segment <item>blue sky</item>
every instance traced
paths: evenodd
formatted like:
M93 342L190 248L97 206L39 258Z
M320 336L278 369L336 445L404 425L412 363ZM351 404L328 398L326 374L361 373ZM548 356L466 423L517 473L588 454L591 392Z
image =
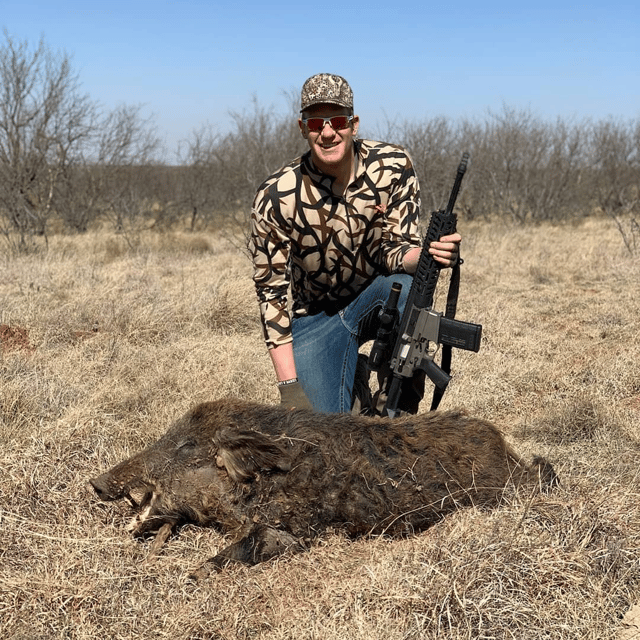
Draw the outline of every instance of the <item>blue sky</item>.
M503 106L529 110L544 118L640 118L640 2L636 0L570 2L543 0L533 3L520 0L431 2L427 0L352 2L291 2L287 0L205 1L174 2L141 0L98 2L67 0L0 0L0 24L17 40L36 44L42 35L50 49L67 51L85 92L109 109L119 103L144 104L144 114L154 116L158 131L170 150L206 122L223 133L231 126L230 112L250 111L253 95L261 105L287 112L286 92L297 92L307 76L323 71L345 75L354 89L356 109L365 135L388 120L421 120L437 116L485 118L490 110L499 112Z

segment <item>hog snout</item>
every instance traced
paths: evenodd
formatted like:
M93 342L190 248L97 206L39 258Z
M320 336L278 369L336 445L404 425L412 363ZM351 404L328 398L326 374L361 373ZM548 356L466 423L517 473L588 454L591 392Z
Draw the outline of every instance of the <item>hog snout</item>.
M95 491L99 499L105 501L112 501L124 497L124 492L123 488L115 488L111 482L110 484L108 474L103 474L95 478L91 478L89 482Z

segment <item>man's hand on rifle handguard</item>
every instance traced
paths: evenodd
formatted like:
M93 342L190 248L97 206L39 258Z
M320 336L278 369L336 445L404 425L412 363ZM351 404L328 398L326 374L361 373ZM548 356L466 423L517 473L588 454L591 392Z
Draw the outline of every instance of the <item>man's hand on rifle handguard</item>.
M456 232L450 235L443 236L439 241L435 241L430 244L429 253L433 256L434 260L444 267L452 267L457 264L459 257L459 246L462 239L460 234ZM406 272L411 275L415 274L420 257L421 252L421 248L414 248L407 252L404 258L403 266Z
M458 262L459 256L459 246L462 239L460 233L456 233L442 237L439 242L433 242L430 244L429 253L433 256L434 260L446 267L453 267Z

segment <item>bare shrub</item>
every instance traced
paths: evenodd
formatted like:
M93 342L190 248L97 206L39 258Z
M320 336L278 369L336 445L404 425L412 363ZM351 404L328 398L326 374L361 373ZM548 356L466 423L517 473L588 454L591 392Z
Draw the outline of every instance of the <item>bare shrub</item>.
M24 251L34 247L34 240L41 236L46 240L51 221L58 218L69 230L85 232L92 221L106 216L117 231L132 235L147 218L155 190L148 195L148 186L156 182L150 172L144 175L142 169L152 163L159 148L159 140L154 134L151 119L142 117L140 106L122 105L102 115L99 105L81 92L78 77L73 71L70 57L65 53L54 53L42 39L32 52L27 42L17 42L5 31L5 43L0 49L0 231L9 248Z
M254 96L251 111L231 112L234 129L224 135L217 134L208 126L195 130L187 141L183 142L180 160L188 169L180 187L180 194L177 199L183 206L190 218L190 228L194 229L198 223L205 228L215 222L217 228L223 225L233 230L232 237L239 229L246 233L252 200L258 187L273 171L303 152L306 147L298 129L296 111L290 96L291 112L282 114L260 105Z
M456 122L441 116L419 122L387 123L387 131L381 134L390 141L404 145L410 152L420 179L424 211L443 207L446 202L449 177L444 169L454 164L464 150L471 153L471 167L460 195L457 210L468 219L477 218L491 219L502 218L516 224L545 221L565 221L589 215L593 208L593 197L584 186L584 175L589 166L589 149L588 122L574 122L559 118L554 122L542 120L529 110L518 110L505 105L500 112L489 112L485 121L464 119Z
M181 174L181 179L176 191L176 197L180 208L189 218L189 228L192 232L199 226L206 227L211 221L214 212L223 208L223 203L219 201L220 193L216 163L216 153L217 147L220 143L218 136L209 125L193 131L189 139L181 143L178 149L178 163L186 168Z
M402 143L409 150L421 183L421 198L425 211L433 211L443 207L451 187L451 174L444 169L453 165L462 152L459 143L459 136L456 125L443 118L439 117L428 121L414 124L405 123L401 137Z
M640 228L636 216L640 210L640 120L633 122L624 122L612 119L593 123L589 131L590 137L590 169L589 173L590 187L596 199L594 205L614 221L623 239L627 252L636 256L640 242Z
M91 197L97 192L101 214L112 224L115 231L122 234L129 243L135 242L135 237L144 226L148 226L153 200L153 192L149 193L148 186L158 172L152 167L161 141L154 134L152 120L141 116L141 107L123 104L106 114L96 128L96 140L90 153L84 159L83 173L86 180L84 193ZM75 192L74 197L77 202L79 193Z

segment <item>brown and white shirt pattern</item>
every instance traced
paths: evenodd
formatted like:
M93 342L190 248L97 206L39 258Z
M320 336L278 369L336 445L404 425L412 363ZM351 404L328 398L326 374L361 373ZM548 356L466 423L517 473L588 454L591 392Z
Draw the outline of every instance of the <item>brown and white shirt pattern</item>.
M292 310L294 316L305 316L322 310L332 313L344 308L376 277L402 271L402 258L409 249L421 245L417 227L420 201L418 183L410 157L402 147L359 139L356 144L356 175L342 197L332 192L333 178L314 169L309 152L286 165L265 181L258 190L252 212L250 248L254 265L254 280L259 301L265 339L269 348L291 342L291 321L288 306L288 290L290 284L293 299Z

